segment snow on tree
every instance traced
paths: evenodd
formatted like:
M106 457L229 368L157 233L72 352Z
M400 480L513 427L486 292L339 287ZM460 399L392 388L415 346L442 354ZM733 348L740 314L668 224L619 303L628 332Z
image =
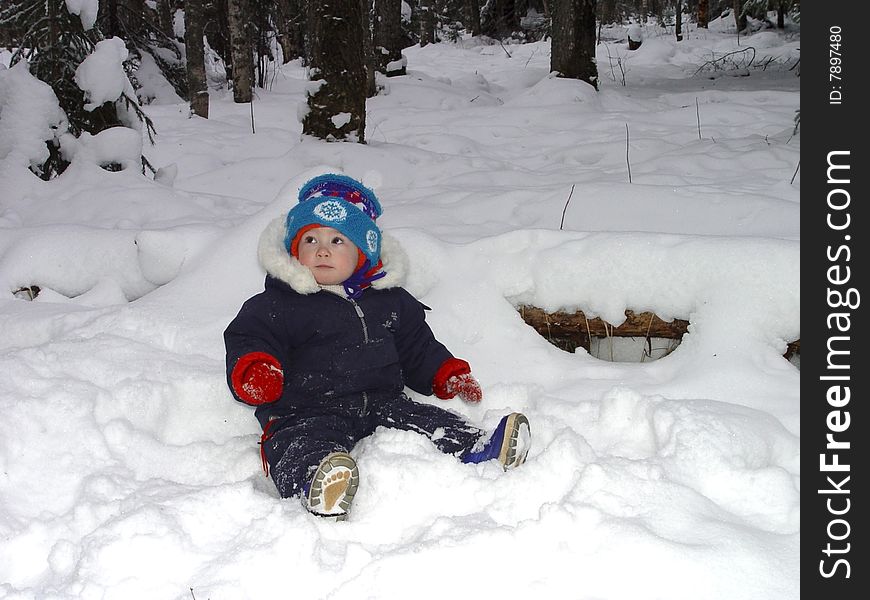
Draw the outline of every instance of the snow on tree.
M119 40L102 46L94 61L117 66L104 75L95 75L90 67L84 69L89 73L77 79L78 68L96 51L104 36L95 25L98 5L97 0L19 0L9 4L0 14L0 24L24 32L11 59L12 65L25 61L33 75L50 86L67 118L67 126L70 133L77 137L84 132L95 134L106 129L122 125L137 128L144 124L149 137L154 130L151 121L141 110L129 78L132 68L125 48L121 57L123 42ZM48 156L41 165L30 168L44 179L49 179L63 172L70 162L61 150L57 138L41 140L47 142Z
M39 176L50 157L50 148L59 148L59 138L67 133L68 125L66 116L59 106L57 97L49 85L35 78L28 70L27 63L22 61L8 69L0 68L0 113L3 117L0 121L0 161L9 161L13 164L29 168Z

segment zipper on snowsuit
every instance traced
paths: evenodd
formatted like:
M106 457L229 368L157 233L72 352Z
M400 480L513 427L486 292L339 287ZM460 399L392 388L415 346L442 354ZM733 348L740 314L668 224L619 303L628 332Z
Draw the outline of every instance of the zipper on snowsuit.
M352 299L347 300L352 304L361 323L363 331L364 338L364 342L367 343L369 342L369 338L367 325L365 321L365 317L364 313L359 305L356 301Z
M369 344L369 337L367 325L365 319L365 315L362 309L356 301L348 297L348 300L353 306L362 326L364 339L364 343ZM368 403L368 397L366 392L362 392L362 395L364 403L362 408L361 415L365 415L367 413Z

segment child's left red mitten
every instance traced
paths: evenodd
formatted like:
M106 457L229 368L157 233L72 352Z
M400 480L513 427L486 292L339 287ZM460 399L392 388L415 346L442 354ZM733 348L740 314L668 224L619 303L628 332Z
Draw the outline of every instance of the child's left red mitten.
M237 362L232 372L231 377L233 389L238 397L243 401L252 405L259 405L273 402L279 399L283 391L283 372L280 362L272 355L262 352L254 352L243 355Z
M472 403L479 402L482 398L482 390L479 384L471 374L470 366L466 361L455 358L450 358L443 363L433 378L433 392L439 399L450 399L458 395L463 401Z

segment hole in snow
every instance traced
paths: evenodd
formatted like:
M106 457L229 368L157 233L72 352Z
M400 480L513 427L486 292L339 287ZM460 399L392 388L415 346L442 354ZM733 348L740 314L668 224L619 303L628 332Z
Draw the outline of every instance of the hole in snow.
M799 370L800 370L800 339L789 343L787 347L787 350L784 356L787 360Z
M30 301L34 300L40 292L40 287L36 285L29 286L23 287L17 289L12 292L14 297Z
M690 323L683 319L664 320L650 312L636 313L630 310L625 311L626 320L617 327L599 318L589 318L581 311L570 313L561 311L547 312L540 308L531 306L520 306L518 310L523 320L556 347L572 353L579 347L586 349L593 357L614 362L647 362L667 356L678 346Z
M517 309L523 320L557 348L573 353L579 347L586 349L592 357L615 362L648 362L667 356L679 345L688 328L689 320L676 318L668 322L651 312L636 313L630 310L625 311L626 320L617 328L600 318L589 318L581 311L570 313L560 311L548 312L538 307L522 305ZM800 339L789 343L784 356L796 368L800 369Z

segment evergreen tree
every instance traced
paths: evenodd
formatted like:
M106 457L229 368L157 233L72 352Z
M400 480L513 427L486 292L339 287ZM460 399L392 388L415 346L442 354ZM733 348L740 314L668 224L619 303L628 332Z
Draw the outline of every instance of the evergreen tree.
M144 53L150 54L163 75L181 97L187 97L187 85L182 46L175 38L171 28L170 9L164 4L158 4L157 9L163 12L155 11L147 7L142 0L100 0L97 28L106 37L118 37L123 39L131 55L131 61L136 66ZM169 33L163 27L170 27ZM162 23L166 19L170 23Z
M154 132L153 124L141 110L136 99L124 93L114 102L108 102L87 111L85 94L75 82L75 74L78 67L104 37L99 29L95 27L96 15L75 15L70 13L64 0L14 0L6 5L0 13L0 27L22 32L20 39L15 40L18 50L11 56L11 65L23 60L28 62L30 72L52 88L68 120L69 132L77 137L83 132L96 134L105 129L123 124L119 113L133 112L144 125L149 136ZM49 157L39 170L40 177L47 180L63 172L69 164L55 143L49 142ZM125 64L129 76L132 70L132 63Z
M744 14L760 20L767 20L767 11L776 11L777 15L777 19L776 26L783 29L785 25L785 15L789 13L795 21L799 21L800 4L799 0L744 0L742 7L742 11Z

